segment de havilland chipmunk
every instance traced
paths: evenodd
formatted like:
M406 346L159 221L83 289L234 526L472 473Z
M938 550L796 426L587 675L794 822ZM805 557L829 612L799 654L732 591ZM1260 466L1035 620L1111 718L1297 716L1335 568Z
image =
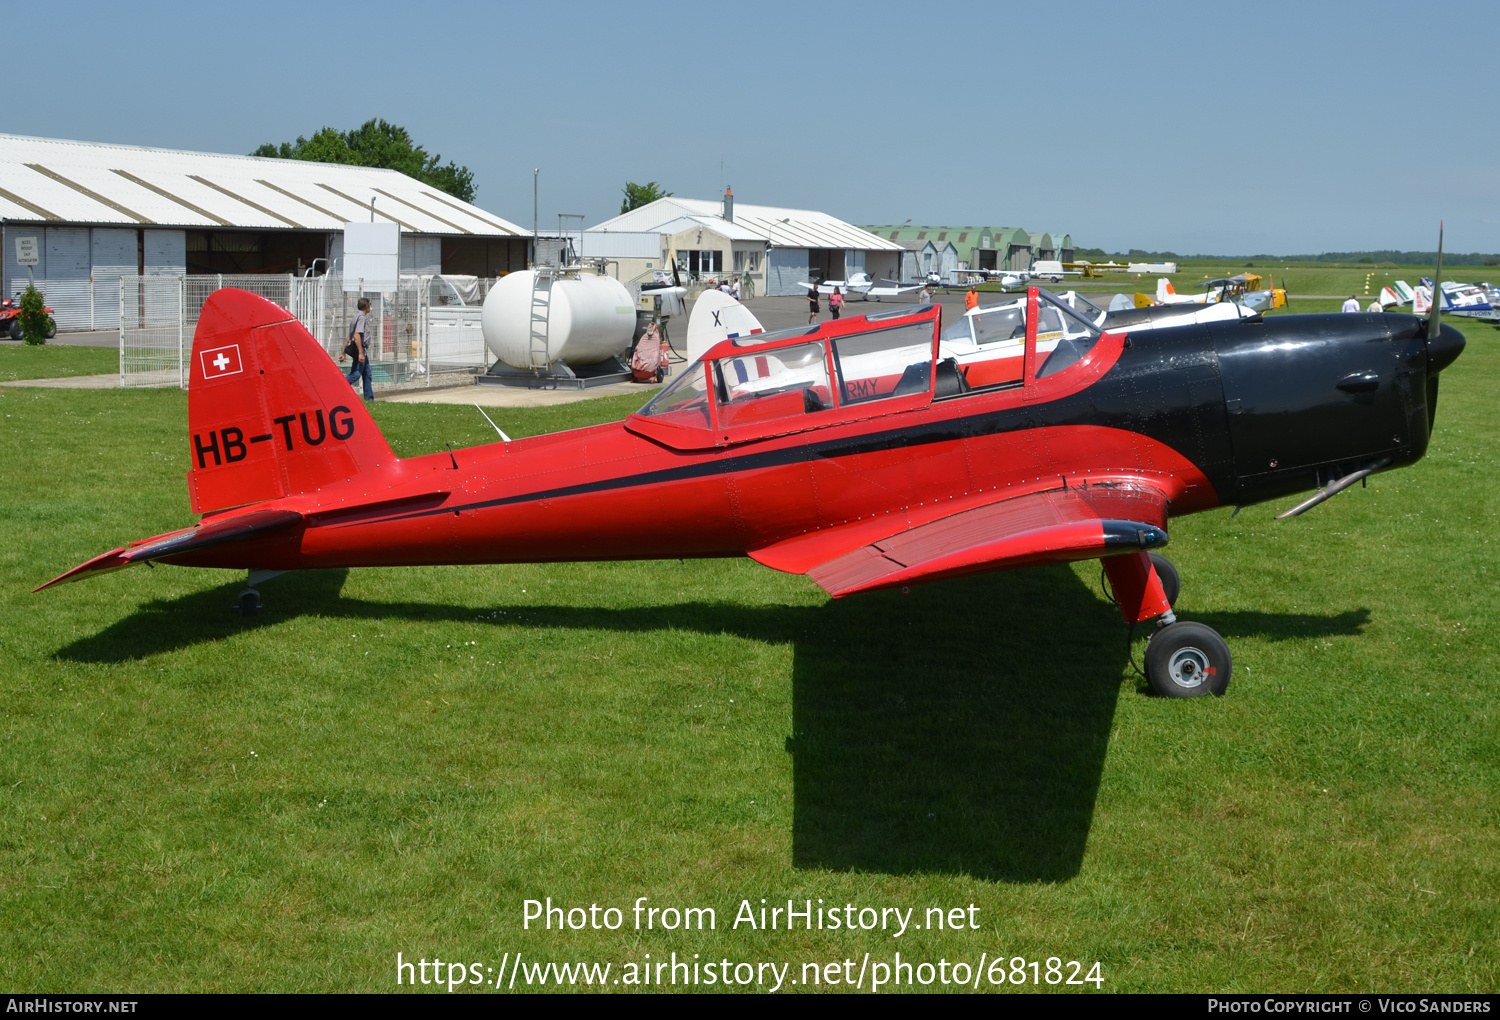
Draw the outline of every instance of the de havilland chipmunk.
M1148 684L1165 697L1223 693L1233 667L1229 648L1210 627L1174 617L1178 574L1163 554L1172 518L1228 505L1247 505L1318 490L1283 516L1299 513L1370 474L1413 464L1428 449L1441 373L1464 350L1464 337L1438 318L1376 313L1251 317L1185 325L1100 325L1044 290L1033 288L991 324L971 315L944 332L936 305L906 306L803 328L722 339L625 421L412 458L397 458L329 356L290 313L257 295L224 288L205 303L193 341L188 416L189 491L197 525L110 550L40 587L147 562L250 571L241 612L260 607L254 585L277 572L316 568L739 556L810 578L835 597L1041 563L1099 558L1127 624L1158 620L1144 654ZM620 527L647 518L650 529Z

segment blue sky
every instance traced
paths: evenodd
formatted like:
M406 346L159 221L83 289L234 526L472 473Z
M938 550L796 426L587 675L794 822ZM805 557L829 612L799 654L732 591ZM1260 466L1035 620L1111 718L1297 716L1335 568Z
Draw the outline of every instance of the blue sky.
M656 180L681 196L713 198L729 182L740 201L821 209L854 222L982 223L1071 232L1079 245L1232 254L1431 248L1442 216L1449 250L1500 252L1499 9L1475 3L973 4L291 4L20 5L7 9L6 95L0 129L15 133L240 153L330 125L345 129L376 115L407 126L421 144L476 171L479 205L529 227L533 167L541 167L541 223L556 225L557 212L584 213L592 224L618 212L622 182ZM35 70L23 74L15 59L21 38L37 48Z

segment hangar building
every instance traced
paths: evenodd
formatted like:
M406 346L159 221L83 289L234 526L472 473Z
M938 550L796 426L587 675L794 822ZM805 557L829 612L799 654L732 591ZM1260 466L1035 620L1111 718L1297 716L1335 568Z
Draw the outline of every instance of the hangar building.
M15 237L36 237L40 262L31 271L43 283L61 329L109 328L118 323L118 276L173 274L321 273L342 257L343 223L372 216L400 225L402 270L493 277L526 267L531 232L394 170L0 134L0 219L3 223L3 290L10 296L25 288L28 270L18 264ZM108 295L89 285L108 282Z
M816 274L822 279L843 279L862 270L877 278L898 273L902 246L821 212L735 203L729 190L721 201L665 197L582 231L579 254L585 257L604 257L620 261L620 279L626 283L646 281L675 260L679 271L700 279L729 274L746 276L753 282L754 293L762 295L799 295L807 293L797 285Z
M915 226L908 223L903 225L870 225L863 228L885 239L901 242L918 242L913 250L920 251L922 241L947 242L954 246L959 264L964 268L1006 270L1020 270L1029 268L1034 260L1074 261L1075 246L1070 234L1033 233L1017 227L963 226Z

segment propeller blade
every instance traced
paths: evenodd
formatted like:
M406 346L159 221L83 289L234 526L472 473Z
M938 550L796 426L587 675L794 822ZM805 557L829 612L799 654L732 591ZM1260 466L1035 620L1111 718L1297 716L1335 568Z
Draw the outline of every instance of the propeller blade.
M1432 303L1427 325L1426 339L1431 340L1436 339L1440 334L1441 325L1440 323L1442 302L1441 277L1443 243L1443 223L1440 219L1440 231L1435 274L1432 289Z

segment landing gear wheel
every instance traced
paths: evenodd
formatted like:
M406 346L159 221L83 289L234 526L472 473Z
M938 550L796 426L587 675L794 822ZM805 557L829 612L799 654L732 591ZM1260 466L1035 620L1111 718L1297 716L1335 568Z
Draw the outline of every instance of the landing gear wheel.
M1202 623L1182 621L1162 626L1151 636L1145 651L1144 662L1147 681L1152 691L1161 697L1184 698L1212 694L1218 697L1224 693L1232 673L1232 659L1228 646L1217 632Z
M1164 593L1169 604L1175 608L1181 585L1180 576L1174 564L1165 556L1157 552L1149 552L1149 556L1162 585Z
M235 607L235 611L240 617L248 618L257 615L262 607L260 595L256 590L247 588L239 594Z

